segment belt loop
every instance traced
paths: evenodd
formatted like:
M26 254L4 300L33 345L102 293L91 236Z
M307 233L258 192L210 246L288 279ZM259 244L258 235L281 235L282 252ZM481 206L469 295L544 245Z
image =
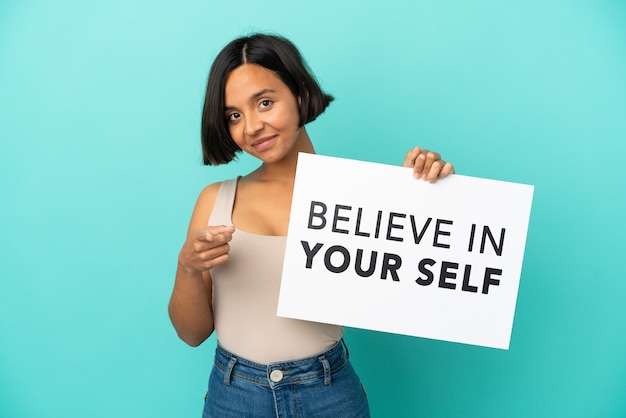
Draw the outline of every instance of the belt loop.
M231 375L234 367L237 360L235 357L231 357L231 358L224 372L224 384L226 385L230 385Z
M331 370L329 361L324 357L326 356L321 356L319 359L323 366L324 372L324 385L330 385L331 383Z
M344 339L342 337L341 342L345 349L346 353L346 358L349 358L349 351Z

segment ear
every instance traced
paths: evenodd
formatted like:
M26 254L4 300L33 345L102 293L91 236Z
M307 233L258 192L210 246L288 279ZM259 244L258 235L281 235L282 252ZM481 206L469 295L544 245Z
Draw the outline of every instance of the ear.
M303 88L302 90L305 97L307 104L310 100L310 94L308 90L304 85L304 82L303 84ZM301 94L298 98L298 104L301 108L302 104L302 96Z
M304 126L305 124L309 122L310 104L311 104L309 91L304 87L301 94L297 98L298 107L300 116L300 126Z

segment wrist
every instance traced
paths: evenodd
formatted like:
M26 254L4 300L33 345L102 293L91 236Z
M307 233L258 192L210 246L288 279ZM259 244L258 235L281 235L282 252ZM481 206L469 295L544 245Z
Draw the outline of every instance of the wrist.
M202 279L202 271L189 266L182 262L179 257L178 264L178 270L184 274L185 276Z

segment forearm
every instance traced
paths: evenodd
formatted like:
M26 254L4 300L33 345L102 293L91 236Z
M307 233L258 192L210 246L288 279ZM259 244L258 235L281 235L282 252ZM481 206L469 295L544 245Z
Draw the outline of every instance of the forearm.
M176 274L175 282L169 305L169 312L170 318L179 337L188 344L192 346L198 346L211 335L214 330L210 283L210 278L206 284L200 271L190 272L186 270L179 264Z

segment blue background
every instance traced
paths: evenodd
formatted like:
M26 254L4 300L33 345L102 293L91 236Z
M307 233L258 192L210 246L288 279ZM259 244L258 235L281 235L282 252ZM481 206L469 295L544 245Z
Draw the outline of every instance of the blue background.
M338 99L308 130L319 153L399 165L406 151L418 144L441 152L462 174L536 185L510 351L499 350L353 329L346 331L352 359L366 386L374 417L626 417L626 286L624 262L626 202L622 163L626 150L626 5L621 0L439 1L220 1L30 1L2 0L0 12L0 417L199 417L215 339L193 350L178 340L166 314L178 254L196 196L204 185L253 170L257 162L244 157L239 163L217 168L202 167L199 143L199 124L208 69L217 52L231 39L257 29L285 34L297 44L324 87Z

